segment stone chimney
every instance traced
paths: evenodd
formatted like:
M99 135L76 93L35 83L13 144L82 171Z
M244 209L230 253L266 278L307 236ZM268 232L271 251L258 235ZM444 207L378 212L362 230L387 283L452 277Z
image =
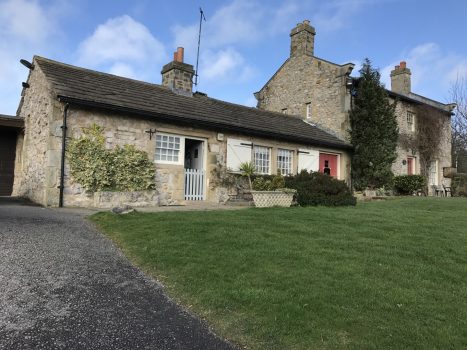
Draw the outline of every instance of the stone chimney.
M192 96L193 79L194 73L193 65L187 64L183 62L184 58L184 47L178 47L176 52L174 53L174 57L173 61L163 66L161 73L162 75L162 85L170 88L175 92L184 95Z
M394 92L404 94L409 94L411 91L411 72L409 68L407 68L405 61L401 61L399 65L396 65L394 70L392 70L390 74L391 80L391 90Z
M298 23L296 27L292 29L290 34L291 40L290 57L296 57L305 55L312 56L314 55L314 37L316 33L315 28L311 26L309 20L305 20L301 23Z

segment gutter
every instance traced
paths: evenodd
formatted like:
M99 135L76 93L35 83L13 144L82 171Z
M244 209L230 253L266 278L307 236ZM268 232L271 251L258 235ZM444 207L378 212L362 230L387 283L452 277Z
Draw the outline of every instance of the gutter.
M117 106L99 102L83 100L59 95L58 97L60 101L87 107L107 110L124 113L128 116L132 114L147 118L156 119L169 123L181 124L190 126L201 127L201 126L214 131L225 130L244 133L254 136L268 137L291 142L291 141L308 145L327 147L348 150L352 150L353 146L346 143L336 143L316 140L312 140L291 135L286 135L268 131L261 131L243 127L241 126L229 125L218 123L209 122L201 120L194 120L190 118L171 115L144 111L121 106Z
M62 208L63 206L64 184L65 164L66 144L67 122L67 118L69 105L67 102L64 107L63 114L63 122L61 127L62 131L62 139L61 160L60 179L59 192L59 207Z

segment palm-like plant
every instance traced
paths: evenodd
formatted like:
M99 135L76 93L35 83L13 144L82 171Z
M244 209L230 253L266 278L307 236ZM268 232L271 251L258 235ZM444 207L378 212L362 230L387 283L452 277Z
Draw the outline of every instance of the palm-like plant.
M256 172L256 168L252 161L248 162L242 162L239 167L239 168L242 173L242 175L247 177L248 178L250 190L252 190L252 183L251 178L254 174Z

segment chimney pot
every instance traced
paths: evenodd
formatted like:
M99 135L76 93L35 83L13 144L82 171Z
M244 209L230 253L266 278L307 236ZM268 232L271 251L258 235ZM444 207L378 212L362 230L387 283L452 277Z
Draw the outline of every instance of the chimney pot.
M308 25L310 24L310 21L309 20L305 20L304 19L303 24Z
M184 48L182 47L178 47L177 50L178 62L182 62L183 64L184 60Z
M397 64L395 67L395 70L399 70L400 68L399 64L398 66Z
M406 69L406 61L401 61L400 64L400 68L404 69L405 67Z

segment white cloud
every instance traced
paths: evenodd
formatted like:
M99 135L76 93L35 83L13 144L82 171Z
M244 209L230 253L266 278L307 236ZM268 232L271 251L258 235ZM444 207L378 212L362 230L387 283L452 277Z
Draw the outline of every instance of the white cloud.
M17 40L24 40L34 44L36 44L46 39L47 37L53 29L53 23L48 17L46 12L37 1L15 0L8 0L0 4L0 31L2 34L2 42L7 38L13 37Z
M202 70L202 74L206 79L210 79L223 78L231 72L236 68L240 66L244 63L243 57L236 51L230 48L229 49L217 51L216 53L207 52L204 57Z
M200 68L200 77L201 83L207 82L211 85L236 84L250 81L256 74L256 69L246 64L243 56L236 50L229 46L228 48L216 50L206 50L201 57Z
M40 52L43 54L51 51L56 43L61 34L56 21L60 20L61 12L54 6L60 3L56 1L49 2L47 6L43 6L36 0L8 0L0 2L0 96L1 100L0 113L15 114L20 99L21 81L25 81L28 73L26 68L19 64L19 59L24 58L30 60L34 54Z
M345 26L347 26L355 20L354 14L360 10L363 6L367 6L378 2L378 0L329 0L313 8L313 22L320 31L332 31L340 29Z
M99 25L91 36L86 39L79 45L78 52L78 64L93 68L103 69L114 74L121 75L133 78L148 79L154 77L158 67L167 60L167 55L163 44L151 34L147 27L131 18L130 16L124 15L124 16L113 18L104 23Z

